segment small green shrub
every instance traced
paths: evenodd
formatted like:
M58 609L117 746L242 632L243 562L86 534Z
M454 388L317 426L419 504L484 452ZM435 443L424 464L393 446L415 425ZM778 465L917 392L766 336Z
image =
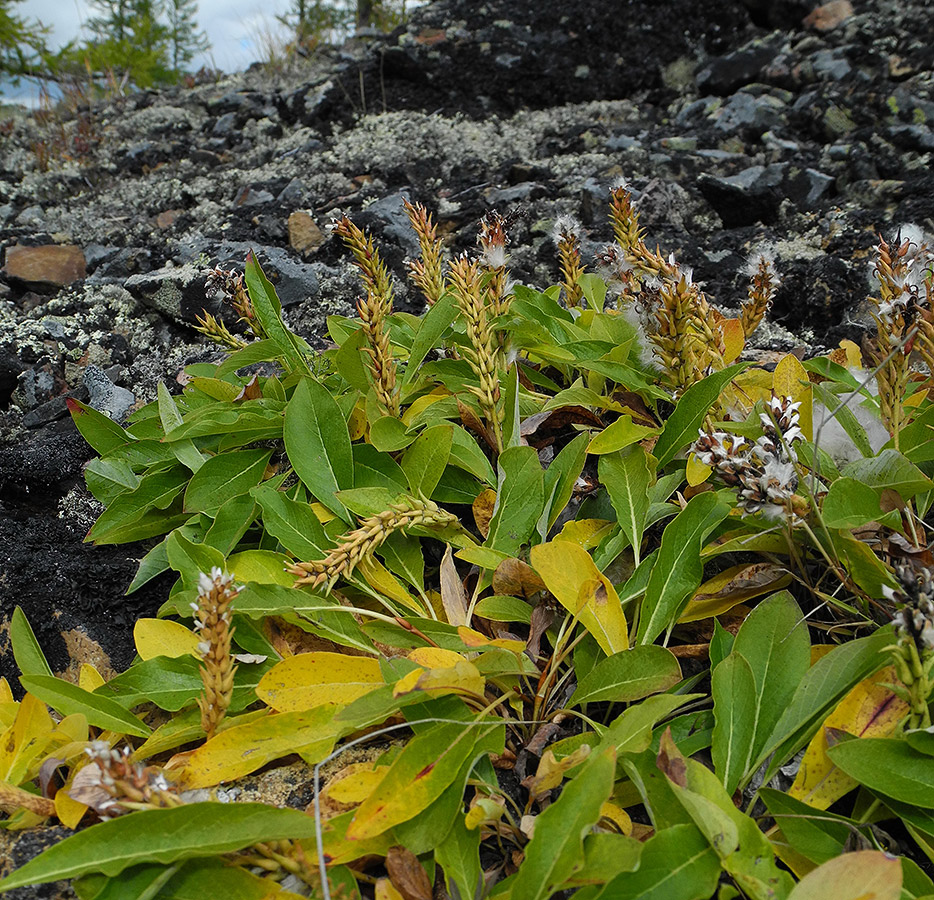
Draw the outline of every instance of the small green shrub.
M482 223L480 256L446 263L431 218L421 207L407 207L423 251L409 272L429 305L422 317L393 311L392 282L371 240L345 218L335 226L363 276L358 318L330 317L331 346L318 354L285 325L274 289L251 255L243 278L217 269L210 278L242 320L244 335L205 315L200 328L230 351L222 363L190 365L181 396L165 388L124 427L73 401L76 426L100 455L86 467L87 486L106 508L87 537L98 544L155 539L129 590L166 571L179 575L158 618L136 624L137 663L107 683L87 665L77 686L53 676L21 612L10 632L27 698L17 704L4 683L0 802L14 828L56 817L74 829L84 816L114 817L80 831L0 881L0 890L71 877L80 896L290 896L274 882L317 896L431 897L434 884L453 898L792 898L907 897L934 895L925 860L934 857L934 748L929 731L934 638L934 596L928 543L934 415L931 251L920 235L909 233L877 249L876 338L863 357L853 344L804 362L788 354L771 371L738 360L779 284L775 262L766 252L752 259L749 296L737 318L724 318L674 259L648 249L627 189L612 192L614 243L600 255L601 276L583 271L576 225L557 223L561 283L542 292L509 280L506 220L493 214ZM308 812L206 800L199 794L296 754L314 769L314 803ZM48 798L35 780L55 757L65 785ZM362 762L343 755L365 741L379 749Z

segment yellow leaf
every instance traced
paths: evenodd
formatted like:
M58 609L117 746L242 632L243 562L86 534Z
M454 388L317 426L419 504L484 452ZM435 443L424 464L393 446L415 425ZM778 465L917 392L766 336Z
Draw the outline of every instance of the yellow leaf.
M372 556L366 556L357 564L357 570L374 590L399 603L403 606L419 615L423 615L425 611L424 607L410 595L408 591L399 581L379 560Z
M551 749L546 749L541 758L535 774L522 782L532 797L536 798L557 787L562 781L566 773L572 768L578 765L590 755L591 749L589 745L584 744L568 755L558 760Z
M531 561L551 593L568 611L577 616L582 625L591 633L603 651L609 655L628 649L628 627L616 590L608 578L600 572L589 553L578 545L567 541L557 540L534 546L531 550Z
M78 684L83 689L92 692L98 687L105 683L104 678L92 664L88 663L82 663L79 671Z
M614 523L600 519L580 519L567 522L555 539L573 542L578 544L586 550L590 550L597 546L604 537L612 530Z
M262 677L256 688L256 694L265 703L280 712L307 710L324 705L334 706L348 703L384 684L378 661L371 657L351 656L341 653L314 651L283 659Z
M725 364L730 364L738 358L745 345L745 335L740 319L722 319L719 324L723 338L724 346L723 359Z
M307 760L321 761L332 750L338 733L330 723L337 707L322 706L315 709L269 715L261 719L221 731L187 756L178 772L179 782L187 789L210 787L240 778L279 758L298 752Z
M773 391L779 398L790 397L793 402L800 402L799 415L799 424L806 440L813 440L813 421L812 392L807 372L799 360L791 354L787 354L778 363L773 374Z
M361 399L357 404L352 411L348 421L348 428L351 442L357 441L364 435L367 424L365 409L365 404Z
M475 796L471 803L471 807L465 817L465 825L468 830L473 830L485 823L494 823L500 821L505 813L506 804L504 799L496 797Z
M389 878L379 878L376 882L374 894L375 900L406 900L402 893L393 885Z
M0 703L7 703L14 702L14 698L11 689L7 680L5 677L0 676Z
M421 647L413 650L408 653L406 658L425 668L444 668L451 667L465 659L462 655L450 650L437 647Z
M690 487L694 487L705 482L712 472L712 468L699 460L692 452L688 457L686 467L686 479Z
M323 792L331 799L342 804L359 804L369 796L387 772L387 767L375 767L375 762L352 763L335 775L328 783Z
M601 807L600 814L601 818L610 820L616 825L620 833L627 837L631 835L633 830L633 823L628 813L623 809L614 803L607 801Z
M810 665L814 665L824 656L836 648L837 644L815 644L817 645L812 645L810 653Z
M43 754L48 744L53 728L53 723L45 704L28 692L19 706L15 720L0 738L0 779L15 785L22 783L26 778L34 761Z
M312 511L318 519L321 524L325 524L337 517L329 509L319 502L315 501L310 504Z
M839 347L845 351L848 366L852 368L858 368L862 366L862 354L858 345L849 339L844 339L839 342Z
M463 643L470 648L489 647L497 647L521 654L526 648L526 642L507 639L491 639L476 631L465 626L460 626L457 630L458 635Z
M885 737L891 735L908 710L908 705L883 684L896 682L895 667L888 667L864 680L850 691L831 714L827 717L807 748L789 795L819 809L824 809L858 785L857 781L844 773L833 764L828 755L827 728L845 731L859 738L870 737Z
M393 688L393 696L399 696L410 692L415 689L419 679L425 672L425 669L419 667L408 673L397 681Z
M134 627L134 639L137 652L144 661L160 656L175 658L191 654L198 656L197 646L199 639L197 635L180 623L166 619L144 618L138 620Z
M63 825L70 829L75 829L88 808L85 804L79 802L70 797L68 792L69 786L67 785L57 791L54 799L56 814Z

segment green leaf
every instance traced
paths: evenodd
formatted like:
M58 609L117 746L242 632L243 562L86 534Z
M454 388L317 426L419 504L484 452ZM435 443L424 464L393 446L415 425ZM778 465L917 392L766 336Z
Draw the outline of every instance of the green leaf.
M574 777L563 788L558 800L536 818L534 837L525 849L525 858L512 885L511 900L548 900L584 863L583 842L585 836L599 819L601 806L610 797L613 787L617 756L611 747L594 752Z
M401 466L407 478L411 493L416 497L423 496L430 499L449 461L453 438L453 427L449 424L441 424L426 429L406 450L401 461Z
M92 407L72 398L66 398L67 407L78 430L90 446L100 455L104 455L125 444L132 443L133 439L120 425Z
M852 832L852 827L844 818L813 808L781 791L769 788L760 788L759 794L788 843L799 853L818 865L845 852L846 843Z
M245 367L261 362L266 362L275 360L278 354L278 345L270 339L261 339L253 342L245 347L233 352L215 368L215 377L221 379Z
M474 439L460 425L454 425L453 427L450 463L473 475L479 480L488 485L495 484L496 476L491 464Z
M743 656L732 652L713 672L711 690L714 702L715 725L712 736L712 754L715 770L727 790L732 793L750 768L755 740L755 723L757 711L756 681L749 663Z
M365 395L371 389L371 380L365 360L367 357L364 350L368 345L368 340L364 328L360 327L341 342L340 346L333 357L335 371L353 387Z
M382 416L371 423L370 430L370 441L379 451L388 452L395 452L408 446L416 440L417 432L410 433L407 425L399 419L391 416Z
M191 477L190 471L175 463L170 469L160 469L148 472L142 476L136 488L119 495L98 518L85 538L99 544L118 543L140 539L169 531L179 522L173 522L176 517L152 511L166 510L181 493Z
M467 830L463 815L456 817L453 825L444 839L436 845L435 859L442 867L449 896L463 900L474 900L482 890L483 875L479 857L480 839L480 829Z
M239 494L224 502L218 509L213 522L204 537L204 543L216 548L225 556L229 555L236 547L256 518L257 506L251 494Z
M531 534L544 506L544 477L537 453L532 447L515 447L505 451L499 456L497 496L485 546L515 556L522 545Z
M902 739L890 738L863 738L858 740L844 741L828 749L830 758L839 768L869 789L902 802L929 809L934 807L934 765L930 756L915 750Z
M608 883L592 900L697 900L706 900L713 895L720 877L720 862L703 835L694 825L680 824L660 830L644 844L638 869L634 872L624 872Z
M252 490L251 494L263 511L263 524L266 530L277 539L287 551L303 561L325 558L331 544L320 522L309 504L291 499L281 492L267 485L260 485Z
M710 375L688 388L680 398L674 411L668 419L652 453L657 459L659 469L675 457L678 452L697 438L699 428L711 407L717 399L723 389L735 376L748 367L749 363L738 363Z
M337 515L349 522L353 519L336 497L337 490L353 488L353 458L349 433L339 406L326 388L315 380L307 378L300 381L286 410L284 433L285 447L292 465L299 477L315 497Z
M185 494L184 507L187 512L198 512L215 513L227 499L246 493L263 479L272 451L260 448L219 454L207 460L192 477Z
M96 689L94 695L113 701L126 710L150 701L165 711L177 712L197 699L203 688L200 672L201 662L193 656L171 657L159 656L136 664ZM255 688L265 671L272 667L272 661L257 665L239 665L236 674L230 712L238 712L256 700Z
M587 449L588 454L599 455L613 453L624 449L636 443L650 435L658 433L658 429L635 424L629 414L623 414L591 440Z
M934 483L915 465L895 449L884 449L876 457L855 461L845 466L842 472L843 476L852 478L874 488L895 490L903 499L907 500L919 493L932 490Z
M158 406L160 418L166 434L174 428L182 424L183 418L177 407L176 403L163 382L160 381L157 386ZM193 472L197 471L205 461L205 457L190 440L183 440L173 443L172 450L178 460Z
M893 643L892 629L887 625L870 636L846 642L825 655L807 670L788 705L783 711L771 735L767 740L754 766L759 767L766 757L775 752L765 779L766 783L778 768L808 741L818 726L843 697L859 682L888 664L887 647Z
M52 676L52 671L39 644L24 612L18 605L13 612L10 624L10 641L15 662L21 673L28 676L35 675Z
M383 487L395 493L405 492L408 488L406 475L402 468L389 453L379 451L371 444L362 443L352 445L354 464L354 487Z
M152 732L136 717L126 711L116 702L107 698L98 696L70 682L66 682L51 675L33 675L20 677L21 683L25 689L54 709L62 715L83 714L91 725L124 734L145 738Z
M746 658L755 679L755 712L753 723L755 738L752 750L752 759L758 757L783 711L787 707L810 666L810 641L804 617L791 595L785 590L771 596L757 606L744 621L733 644L732 653Z
M637 568L641 560L641 543L650 504L649 491L654 475L650 455L640 446L634 446L620 452L601 456L598 465L598 472L601 483L605 486L617 515L619 526L633 548L634 560Z
M833 482L823 501L821 512L824 524L829 528L846 529L853 529L873 520L892 527L897 527L901 520L899 510L882 511L880 505L880 490L871 487L863 482L850 477L841 477Z
M165 538L148 551L140 561L135 576L126 591L127 596L132 593L157 576L170 568L168 561Z
M746 895L754 900L770 900L786 896L792 885L791 875L777 866L772 845L753 819L743 813L733 804L731 796L710 769L696 760L685 758L667 733L662 739L658 757L658 766L665 774L677 799L684 807L697 827L705 836L720 860L723 868Z
M223 554L215 548L205 544L192 541L185 537L181 530L176 530L166 538L167 559L172 569L180 573L185 588L195 588L201 573L209 574L214 566L222 569L226 566Z
M544 540L573 495L574 487L585 465L589 435L583 432L570 441L555 457L545 472L543 496L551 499L547 511L547 527L545 531Z
M298 340L283 324L281 316L281 306L274 287L265 276L254 254L251 250L247 257L244 273L247 288L256 316L269 339L275 343L279 355L291 370L301 372L306 375L311 374Z
M410 351L401 385L403 389L411 382L429 351L438 346L441 336L450 326L456 318L458 308L454 294L445 293L428 311L422 318Z
M298 810L277 808L257 803L222 804L214 802L203 802L167 809L143 810L89 827L50 847L43 853L0 881L0 892L27 885L46 883L96 872L114 876L133 865L150 862L166 865L182 859L213 856L241 849L263 841L314 838L315 823L313 818Z
M480 599L475 608L475 615L500 622L521 622L528 625L531 620L532 606L527 602L519 598L511 596L495 595Z
M680 664L669 650L653 645L646 645L616 653L602 660L583 678L568 703L572 708L589 702L609 701L614 702L632 702L667 689L678 683L682 678Z
M636 640L642 644L652 643L665 629L673 626L684 605L700 584L704 572L699 553L707 536L729 513L731 507L714 492L704 492L694 496L664 531L658 556L650 576L641 608Z

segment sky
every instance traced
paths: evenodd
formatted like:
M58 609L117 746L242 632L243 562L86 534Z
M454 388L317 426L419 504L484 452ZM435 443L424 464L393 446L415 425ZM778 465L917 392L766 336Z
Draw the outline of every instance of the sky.
M290 5L289 0L199 0L199 23L210 39L212 47L206 54L194 60L194 70L203 65L216 67L228 72L241 70L263 55L258 37L262 31L279 28L274 17L286 11ZM70 40L80 36L81 24L89 15L88 4L83 0L24 0L13 7L16 15L28 20L38 20L52 29L50 44L56 48ZM28 85L23 85L21 90L28 91Z

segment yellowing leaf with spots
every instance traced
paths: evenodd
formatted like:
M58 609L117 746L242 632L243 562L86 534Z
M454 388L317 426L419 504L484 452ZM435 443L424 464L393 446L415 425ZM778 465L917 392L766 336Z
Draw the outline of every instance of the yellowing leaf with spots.
M813 440L813 413L812 392L807 371L799 360L791 354L787 354L778 363L773 374L773 392L780 398L789 397L795 402L801 403L798 413L800 426L805 438L809 440Z
M174 770L185 789L194 789L214 786L220 783L233 781L258 769L276 759L300 752L305 758L323 759L332 749L339 732L331 725L336 707L321 706L316 709L275 714L221 731L188 755L184 757L181 767Z
M628 837L633 833L633 823L627 811L613 802L607 801L601 806L600 813L601 820L607 820L613 823L616 829L621 834Z
M0 779L15 785L22 783L26 778L33 764L43 753L48 745L53 729L53 722L44 703L28 692L19 705L15 719L0 737Z
M137 621L134 627L134 640L137 652L144 661L160 656L175 658L190 655L199 656L197 649L199 638L195 633L180 623L166 619L142 618Z
M282 660L262 677L256 689L257 696L268 705L280 712L306 710L325 705L333 706L347 704L384 684L378 661L371 657L350 656L340 653L317 651L297 655Z
M376 767L374 762L364 762L351 764L338 772L329 782L322 793L330 799L342 804L359 804L369 796L387 773L388 767Z
M531 550L531 563L544 581L548 589L567 610L578 618L608 656L627 649L629 645L627 624L616 590L608 578L600 572L589 553L576 543L558 540L534 546Z
M462 655L454 651L436 647L419 647L407 654L408 659L425 668L443 668L452 667L464 659Z
M828 756L827 728L841 730L860 738L871 737L885 737L893 734L898 724L908 711L908 705L884 685L896 682L895 667L888 667L864 680L850 691L833 712L827 717L807 748L789 795L817 809L824 809L858 785L857 781L835 766Z
M413 737L401 751L378 786L358 808L346 830L346 838L352 841L368 839L381 834L394 826L412 819L422 812L456 781L482 752L502 752L505 734L502 724L468 720L449 723L439 723Z

